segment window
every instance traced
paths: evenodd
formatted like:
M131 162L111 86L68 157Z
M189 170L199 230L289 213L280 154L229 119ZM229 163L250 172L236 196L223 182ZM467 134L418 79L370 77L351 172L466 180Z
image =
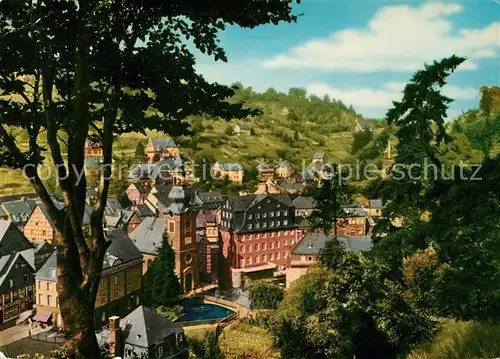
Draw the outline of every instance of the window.
M274 212L270 212L269 215L270 217L274 217Z
M270 237L274 237L275 233L273 232L271 232L270 235Z
M284 244L286 247L288 245L288 241L289 240L285 239Z
M266 243L262 243L261 245L261 249L264 250L266 250Z
M44 229L42 232L43 237L44 236L46 236L46 232Z
M259 246L257 245L259 244L255 244L254 248L255 246L255 251L258 251Z
M269 256L269 260L273 260L273 253L270 253Z
M248 264L250 264L250 260L251 258L250 257L246 257L245 259L245 263Z
M276 217L279 217L280 215L280 211L276 211Z
M286 220L283 220L283 225L286 226L288 225L288 220L284 219Z
M248 214L248 219L252 219L253 217L251 213Z
M266 228L267 226L267 222L263 222L262 225L263 228Z
M14 279L9 279L9 287L12 288L13 288L14 284Z
M50 291L50 282L47 282L46 285L46 290L49 291Z
M263 212L262 214L262 218L266 218L267 216L267 212Z
M259 257L257 256L255 256L255 263L257 264L259 261Z
M288 212L287 214L287 211L282 211L282 215L285 216L287 216Z
M50 295L48 295L48 306L53 306L53 297Z
M252 224L248 224L247 227L248 229L252 229Z
M288 256L288 252L284 251L286 252L283 252L283 258L285 258L285 260Z
M163 347L164 346L160 345L157 348L157 356L160 357L163 355Z
M252 257L248 257L247 259L249 264L252 264Z
M276 226L280 226L281 224L282 223L278 220L277 222L276 220Z
M256 219L260 219L260 213L256 213L255 217Z
M39 294L38 299L38 304L40 305L44 305L44 296L41 294Z
M24 282L27 282L28 280L28 274L24 274L23 279L24 277Z
M260 228L260 223L257 222L255 225L255 228Z
M174 232L174 230L175 226L173 221L169 221L169 232L172 232L170 233Z
M273 249L273 244L272 240L269 244L269 248L272 249Z
M240 253L244 253L244 246L240 246Z
M114 284L115 286L119 284L119 276L117 275L115 276L114 277Z
M261 261L264 262L266 261L266 256L264 253L261 257Z
M279 248L280 246L280 242L278 241L276 241L276 248Z
M279 260L280 258L280 254L278 251L276 254L276 260Z
M271 221L270 224L271 227L274 227L275 226L275 222L273 221Z
M313 257L309 256L308 259L308 261L312 261L313 259Z
M247 252L250 252L251 250L251 245L247 245L246 248Z

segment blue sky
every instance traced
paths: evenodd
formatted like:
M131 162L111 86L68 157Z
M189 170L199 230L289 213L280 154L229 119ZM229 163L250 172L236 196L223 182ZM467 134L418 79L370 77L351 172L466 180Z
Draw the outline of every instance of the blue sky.
M228 57L228 63L216 62L201 53L197 54L197 68L208 80L228 84L238 81L259 91L272 87L285 92L291 87L304 87L309 93L321 96L327 94L350 105L367 117L382 118L393 100L399 100L405 83L425 63L455 54L469 58L452 77L443 93L456 99L449 112L449 117L453 117L465 110L477 106L479 85L500 85L500 0L472 0L457 2L424 2L412 1L406 2L367 0L363 1L329 0L304 0L302 4L295 6L295 12L303 14L295 24L266 25L253 30L231 27L219 35Z

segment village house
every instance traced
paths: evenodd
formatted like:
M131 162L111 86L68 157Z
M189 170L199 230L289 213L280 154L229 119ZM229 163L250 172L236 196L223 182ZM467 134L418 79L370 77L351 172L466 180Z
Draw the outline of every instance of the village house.
M337 221L337 236L365 236L369 234L375 223L367 211L357 204L352 204L354 205L344 207L345 216ZM335 232L332 230L332 234Z
M100 283L95 305L95 322L96 328L104 325L109 317L116 315L127 315L140 304L140 291L142 284L142 254L122 229L104 231L106 240L111 242L104 259ZM64 325L60 313L57 289L57 255L55 251L36 274L36 307L37 313L33 320L44 323L51 322L59 327Z
M187 359L189 356L189 348L182 326L155 312L154 310L144 306L140 306L122 319L118 316L109 317L109 324L97 336L98 344L102 347L108 346L112 357L119 357L125 359L145 358L150 359Z
M310 215L314 210L315 206L315 202L313 198L311 197L298 196L293 200L293 204L295 208L295 212L296 216L301 216L306 217Z
M152 188L150 182L137 182L129 185L125 192L132 206L135 206L143 204L148 196Z
M14 325L16 320L22 312L32 309L34 298L35 254L35 248L11 220L0 220L0 245L1 249L0 266L0 307L0 327L4 328L10 325Z
M90 140L86 140L84 150L85 157L103 157L103 148L101 144L99 143L94 142Z
M216 162L212 167L212 176L215 178L223 179L227 177L229 181L240 184L243 183L243 179L244 173L243 169L241 165L236 163L228 163Z
M171 190L173 186L172 184L165 185L161 184L162 185L155 185L150 192L145 202L146 205L158 216L164 212L169 205L169 201L168 197Z
M180 185L186 182L186 174L183 160L179 157L171 157L162 159L154 163L139 164L132 167L127 178L129 182L137 183L138 182L150 187L156 184L171 184Z
M18 200L11 201L7 202L3 202L1 206L2 207L3 217L5 219L11 220L21 231L24 231L24 228L36 206L36 200L22 197Z
M251 130L249 126L245 124L236 124L233 129L234 133L239 135L241 134L245 135L249 135L251 134Z
M370 131L372 131L372 127L369 123L363 122L359 122L359 120L356 124L355 128L355 132Z
M382 208L383 210L382 200L378 199L371 199L373 200L369 200L369 207L368 212L370 216L376 218L382 216Z
M275 167L275 171L276 177L282 178L286 179L292 176L294 172L294 169L290 162L282 160L279 160Z
M233 287L241 287L243 276L247 273L264 270L283 270L286 266L290 247L299 240L301 234L295 221L295 209L288 195L249 195L247 196L237 196L229 197L222 208L220 232L222 248L222 252Z
M149 138L148 143L146 147L146 155L150 163L156 162L162 159L172 157L180 157L180 152L178 147L173 140L169 138L157 139L153 139Z
M35 207L24 228L24 234L29 240L36 243L45 242L55 245L56 243L56 228L46 209L46 207L43 203L39 203ZM90 217L92 210L92 208L86 204L83 219L83 226L86 231L89 229L90 221ZM65 204L54 200L54 203L58 209L62 209Z
M326 155L318 152L319 153L315 153L312 158L312 163L317 163L326 164L328 161L328 159Z
M286 276L286 288L288 289L293 282L305 274L311 268L317 266L317 256L327 243L336 237L319 232L311 232L304 235L299 242L292 247L287 267ZM360 236L356 237L337 237L340 244L344 246L345 250L352 251L358 254L364 252L371 250L372 246L371 238L366 236Z
M215 210L221 208L227 196L222 195L220 191L211 191L201 192L195 191L192 196L192 203L204 209L210 210L211 209Z
M114 214L106 215L104 217L104 223L106 228L121 228L128 234L135 230L142 220L140 216L134 211L130 211L120 210Z

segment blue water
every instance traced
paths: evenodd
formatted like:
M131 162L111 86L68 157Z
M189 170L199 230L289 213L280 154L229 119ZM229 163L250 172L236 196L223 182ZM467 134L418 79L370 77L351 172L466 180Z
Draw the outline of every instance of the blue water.
M182 322L201 321L215 319L221 319L233 314L233 311L217 305L209 304L204 304L202 305L196 305L185 309L185 313L175 321L178 322Z

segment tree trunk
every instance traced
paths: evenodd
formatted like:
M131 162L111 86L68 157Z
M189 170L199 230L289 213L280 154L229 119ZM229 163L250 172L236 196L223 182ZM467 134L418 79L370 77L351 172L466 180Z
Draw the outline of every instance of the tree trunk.
M94 320L95 302L98 290L102 265L91 263L87 269L88 283L84 284L85 273L83 273L78 250L73 239L65 240L58 238L57 244L58 273L57 288L59 299L59 305L63 322L63 329L66 335L67 341L64 348L74 355L75 358L82 359L92 358L99 359L101 356L95 333L95 324ZM72 236L70 232L66 235Z

